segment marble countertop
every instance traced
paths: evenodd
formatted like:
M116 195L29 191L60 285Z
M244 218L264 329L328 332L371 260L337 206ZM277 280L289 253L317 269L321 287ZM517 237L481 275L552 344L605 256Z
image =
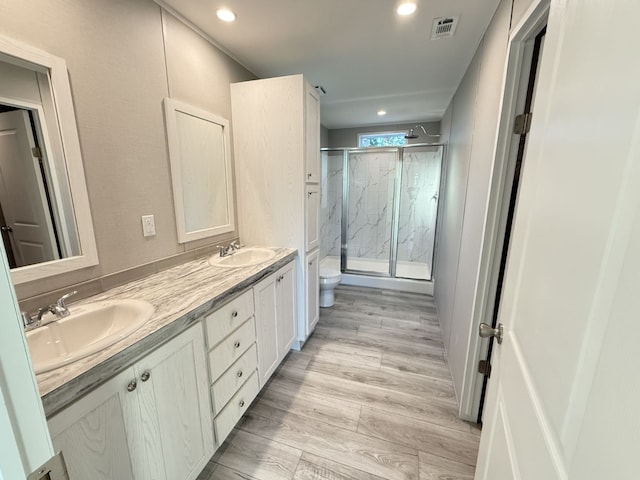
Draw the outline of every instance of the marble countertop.
M36 376L46 416L52 415L102 383L130 366L151 351L199 321L202 315L226 302L297 257L297 250L289 248L272 248L277 254L270 261L249 267L235 268L213 267L208 264L208 257L189 262L113 289L70 305L71 312L74 306L105 300L134 299L145 300L156 308L151 319L130 336L101 351L54 370Z

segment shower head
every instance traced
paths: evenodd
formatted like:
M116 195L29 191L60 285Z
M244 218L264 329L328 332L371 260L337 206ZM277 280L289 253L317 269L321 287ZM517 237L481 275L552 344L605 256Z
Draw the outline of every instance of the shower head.
M411 128L404 137L406 139L415 139L419 138L419 136L418 134L414 134L414 128Z
M427 132L423 126L423 125L420 124L410 129L404 137L406 139L415 139L419 138L419 134L415 134L414 131L415 129L419 128L423 131L426 136L437 137L441 136L438 134L432 134Z

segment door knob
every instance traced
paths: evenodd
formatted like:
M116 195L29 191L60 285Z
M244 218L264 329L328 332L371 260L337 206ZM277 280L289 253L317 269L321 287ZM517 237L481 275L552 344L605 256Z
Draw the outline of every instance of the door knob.
M479 326L479 336L483 338L495 337L498 343L501 344L503 340L504 328L502 323L498 324L497 328L493 328L489 325L485 323L481 323Z

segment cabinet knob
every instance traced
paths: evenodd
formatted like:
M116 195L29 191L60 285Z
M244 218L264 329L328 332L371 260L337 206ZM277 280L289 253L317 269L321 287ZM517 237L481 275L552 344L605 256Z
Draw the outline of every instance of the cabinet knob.
M309 178L313 177L312 176L312 173L308 173L307 176Z
M136 380L132 380L127 386L127 390L128 392L132 392L137 389L137 384Z
M308 266L312 266L313 265L313 261L309 261L308 264Z
M236 341L234 344L235 349L236 348L239 348L241 344L240 345L240 341Z
M141 375L141 380L144 382L148 381L150 377L150 372L148 371L144 371Z
M245 403L244 400L241 400L239 403L239 405L241 408L244 407Z
M243 376L243 372L244 371L240 370L237 373L237 377L240 378Z
M235 309L231 314L232 318L236 318L238 315L238 313Z

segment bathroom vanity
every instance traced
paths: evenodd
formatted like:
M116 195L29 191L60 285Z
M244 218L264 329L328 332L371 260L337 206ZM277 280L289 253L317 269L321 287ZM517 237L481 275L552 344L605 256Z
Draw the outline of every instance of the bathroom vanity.
M70 310L85 303L132 298L148 301L156 308L154 315L141 329L105 350L37 377L54 446L63 452L72 478L133 480L144 479L190 480L196 478L286 355L297 337L295 264L298 253L292 249L276 249L274 258L261 264L236 268L214 267L206 257L122 286L102 295L71 305Z

